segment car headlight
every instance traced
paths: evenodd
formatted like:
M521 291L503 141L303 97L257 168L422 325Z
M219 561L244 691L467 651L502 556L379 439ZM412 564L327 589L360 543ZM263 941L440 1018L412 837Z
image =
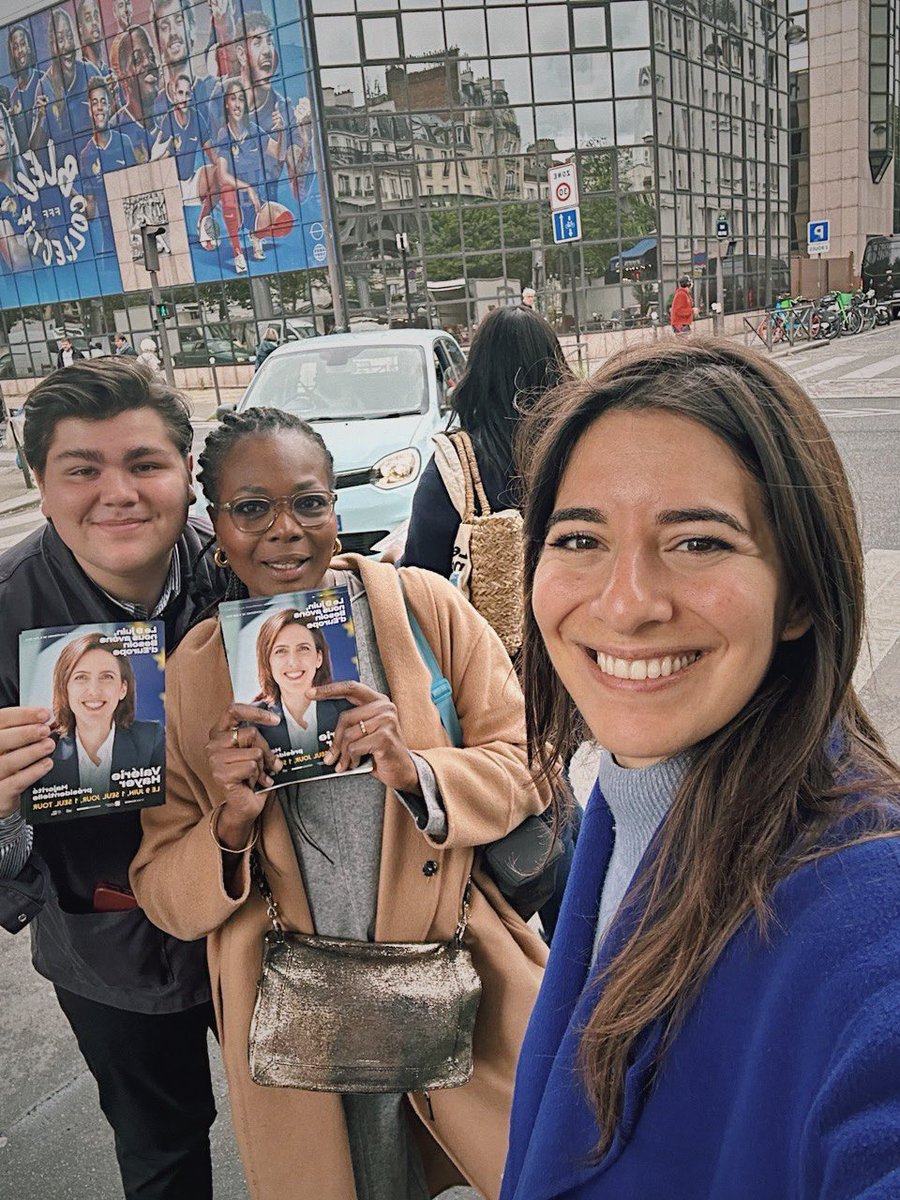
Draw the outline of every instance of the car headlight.
M383 490L391 490L411 483L418 477L421 467L421 455L417 449L410 447L399 451L390 453L378 461L371 469L370 482L375 486Z

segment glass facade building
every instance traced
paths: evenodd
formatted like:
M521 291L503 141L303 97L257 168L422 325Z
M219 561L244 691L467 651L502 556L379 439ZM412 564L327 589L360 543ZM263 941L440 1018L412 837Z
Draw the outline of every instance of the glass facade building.
M786 286L789 234L787 0L549 0L509 3L474 0L305 0L223 0L189 9L179 0L133 0L131 38L158 62L159 88L142 119L151 151L159 128L169 134L179 72L207 107L241 79L261 165L252 183L290 216L286 233L274 208L259 239L241 189L243 271L231 237L227 204L213 205L208 226L193 177L205 164L198 150L188 191L172 148L107 180L111 229L98 233L109 270L97 285L91 272L67 291L6 292L0 313L0 375L33 376L47 371L63 331L106 349L118 330L137 343L154 328L145 274L133 258L133 211L150 191L168 196L166 223L178 233L162 279L176 367L248 360L264 324L279 319L297 335L332 328L336 309L353 328L369 322L443 326L465 337L491 306L518 301L527 286L560 332L625 327L664 318L679 276L691 274L701 308L716 300L716 256L725 255L723 307L730 312L759 304ZM46 75L57 53L52 12L71 8L77 62L89 61L93 9L115 69L125 31L116 29L114 0L81 0L27 18L44 53L34 70ZM583 239L572 247L553 244L546 170L565 162L577 167ZM174 10L190 33L183 71L175 72L167 15ZM12 109L18 78L10 33L4 79ZM282 134L273 126L266 85L285 100ZM272 44L268 56L249 48L262 23ZM235 153L224 127L209 161ZM126 99L121 80L111 102Z
M366 0L312 0L313 34L323 97L322 108L349 310L397 320L429 320L465 332L490 306L519 298L524 287L534 286L541 307L560 329L613 327L646 322L665 309L680 274L693 274L702 306L715 299L715 257L729 247L725 273L725 310L752 306L787 285L788 221L787 48L781 36L787 6L739 0L686 0L678 5L625 0L511 4ZM571 250L553 244L546 180L548 166L577 163L584 239ZM716 239L717 220L728 220L732 241ZM404 233L410 252L398 255L396 238Z

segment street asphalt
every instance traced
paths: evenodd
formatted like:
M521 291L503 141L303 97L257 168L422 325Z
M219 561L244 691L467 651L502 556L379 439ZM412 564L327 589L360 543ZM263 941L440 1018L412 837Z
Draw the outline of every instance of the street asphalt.
M27 933L12 937L0 935L0 1041L3 1051L0 1079L0 1197L4 1200L114 1200L121 1195L109 1131L97 1107L94 1083L84 1067L50 988L30 967ZM900 460L900 324L807 352L779 356L779 362L812 393L841 451L861 514L870 608L869 650L857 674L863 700L896 756L900 756ZM245 1200L247 1195L233 1142L217 1048L210 1040L220 1115L213 1130L216 1200ZM25 511L10 512L8 507L24 496L24 489L9 452L0 450L0 551L19 538L42 519L28 496ZM207 395L197 402L198 434L204 433L216 402ZM590 764L581 769L581 791L590 785ZM454 1189L455 1200L476 1198L468 1189Z

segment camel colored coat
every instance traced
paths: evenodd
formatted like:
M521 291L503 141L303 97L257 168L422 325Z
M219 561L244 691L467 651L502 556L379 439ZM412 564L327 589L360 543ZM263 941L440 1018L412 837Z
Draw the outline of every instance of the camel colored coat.
M217 620L200 623L183 641L167 669L167 800L142 814L144 838L130 875L135 894L152 922L184 940L208 936L209 968L237 1138L253 1200L354 1200L356 1194L340 1096L257 1086L248 1077L248 1035L267 921L263 901L249 881L248 854L243 855L230 897L222 882L222 856L210 836L209 813L222 799L211 777L204 748L210 732L233 697ZM413 640L395 567L347 555L334 566L358 570L364 580L388 684L408 747L425 757L433 769L448 816L448 837L442 845L430 844L392 790L386 793L376 925L377 941L445 941L453 935L475 848L501 837L549 802L549 788L536 786L526 766L523 701L516 677L498 638L472 607L443 578L414 568L401 571L409 602L452 688L465 740L464 748L450 747L429 693L430 677ZM476 871L467 938L483 987L474 1040L475 1071L467 1086L432 1092L433 1121L420 1094L409 1096L433 1196L462 1176L491 1200L499 1193L517 1057L547 957L542 941L508 906L489 880ZM264 811L259 845L286 926L308 933L314 931L293 844L279 803L271 800ZM439 865L434 875L422 870L430 859Z

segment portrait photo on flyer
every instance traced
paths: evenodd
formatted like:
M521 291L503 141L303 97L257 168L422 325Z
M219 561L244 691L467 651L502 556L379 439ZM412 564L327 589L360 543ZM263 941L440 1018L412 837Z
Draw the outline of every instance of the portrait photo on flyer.
M284 764L276 779L276 788L333 774L335 768L325 763L341 713L353 706L345 699L315 700L309 690L332 682L359 681L357 646L348 590L341 586L222 603L218 609L235 702L255 705L279 716L279 725L259 725L260 732ZM352 773L371 771L372 761L366 758Z
M30 824L107 814L164 803L165 763L165 632L161 622L126 621L23 631L19 636L20 704L50 710L51 734L56 744L48 773L23 795L23 813Z

